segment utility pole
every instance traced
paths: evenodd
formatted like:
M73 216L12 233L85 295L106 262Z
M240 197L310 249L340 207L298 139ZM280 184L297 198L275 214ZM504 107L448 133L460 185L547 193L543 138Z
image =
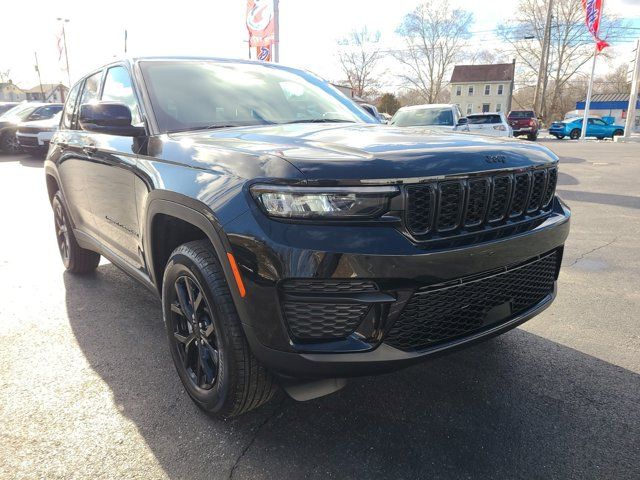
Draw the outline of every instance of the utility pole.
M72 87L71 83L70 74L68 54L66 36L65 27L65 23L69 23L69 19L65 19L59 17L56 19L62 23L62 28L63 42L65 53L66 68L68 79L68 88Z
M537 115L541 115L542 106L544 103L543 98L545 94L547 80L546 75L550 50L550 40L553 4L553 0L547 0L547 8L545 24L545 28L539 68L537 82L534 94L534 109Z
M35 62L35 69L38 75L40 89L41 93L41 97L43 102L45 101L45 96L43 87L41 79L41 75L40 73L37 52L34 52Z
M631 87L631 92L627 112L627 116L625 124L624 138L629 138L634 127L635 127L636 107L638 95L640 78L640 38L636 45L636 51L635 63L633 71Z

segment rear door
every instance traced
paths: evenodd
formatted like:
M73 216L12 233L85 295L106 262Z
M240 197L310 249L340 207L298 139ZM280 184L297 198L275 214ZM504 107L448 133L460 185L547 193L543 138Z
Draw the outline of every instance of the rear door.
M140 148L140 140L130 137L86 132L84 145L88 158L86 173L87 190L89 195L94 224L101 241L113 252L137 268L143 265L140 246L140 233L134 186L135 173L137 169L137 153ZM133 125L143 125L137 99L134 93L130 74L123 64L106 68L102 90L98 97L100 101L125 103L131 109Z
M83 87L86 82L80 81L70 91L64 107L59 131L56 135L55 146L58 151L56 158L62 191L66 201L66 205L75 228L85 232L92 230L92 216L88 200L85 191L85 184L82 165L83 161L81 146L81 133L77 124L77 112Z

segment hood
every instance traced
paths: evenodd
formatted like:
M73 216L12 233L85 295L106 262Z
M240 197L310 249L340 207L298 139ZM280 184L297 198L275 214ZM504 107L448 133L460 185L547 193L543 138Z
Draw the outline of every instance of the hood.
M58 126L60 122L60 118L57 114L53 117L48 119L41 120L27 121L19 123L19 127L42 128L53 128Z
M545 147L531 143L461 134L440 132L422 128L400 127L371 124L292 124L234 128L176 134L170 135L174 140L193 142L194 147L224 149L257 156L275 156L285 160L297 168L309 180L392 180L413 179L422 177L468 173L497 169L524 167L556 161L558 157Z

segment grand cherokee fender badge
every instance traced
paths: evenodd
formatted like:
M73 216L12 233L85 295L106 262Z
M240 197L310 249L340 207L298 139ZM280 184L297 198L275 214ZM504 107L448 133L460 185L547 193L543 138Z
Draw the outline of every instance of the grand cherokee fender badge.
M506 157L503 155L485 155L485 161L488 163L506 163Z

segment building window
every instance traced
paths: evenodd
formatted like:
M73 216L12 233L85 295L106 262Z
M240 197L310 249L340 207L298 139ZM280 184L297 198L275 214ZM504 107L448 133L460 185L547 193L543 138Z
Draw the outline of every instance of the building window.
M496 112L501 112L502 110L502 105L501 103L497 103L496 106Z
M471 104L467 104L466 111L467 114L471 114L472 112L473 105Z
M504 85L500 84L498 85L497 94L499 95L503 95L503 93Z
M485 113L489 112L490 110L490 104L484 103L486 104L482 104L482 112Z
M473 85L469 85L468 90L468 94L469 96L473 96L474 94L474 87Z
M457 86L456 87L456 96L461 96L461 93L462 89L460 85L459 85Z
M491 93L491 86L490 84L486 84L484 88L484 95L490 95Z

